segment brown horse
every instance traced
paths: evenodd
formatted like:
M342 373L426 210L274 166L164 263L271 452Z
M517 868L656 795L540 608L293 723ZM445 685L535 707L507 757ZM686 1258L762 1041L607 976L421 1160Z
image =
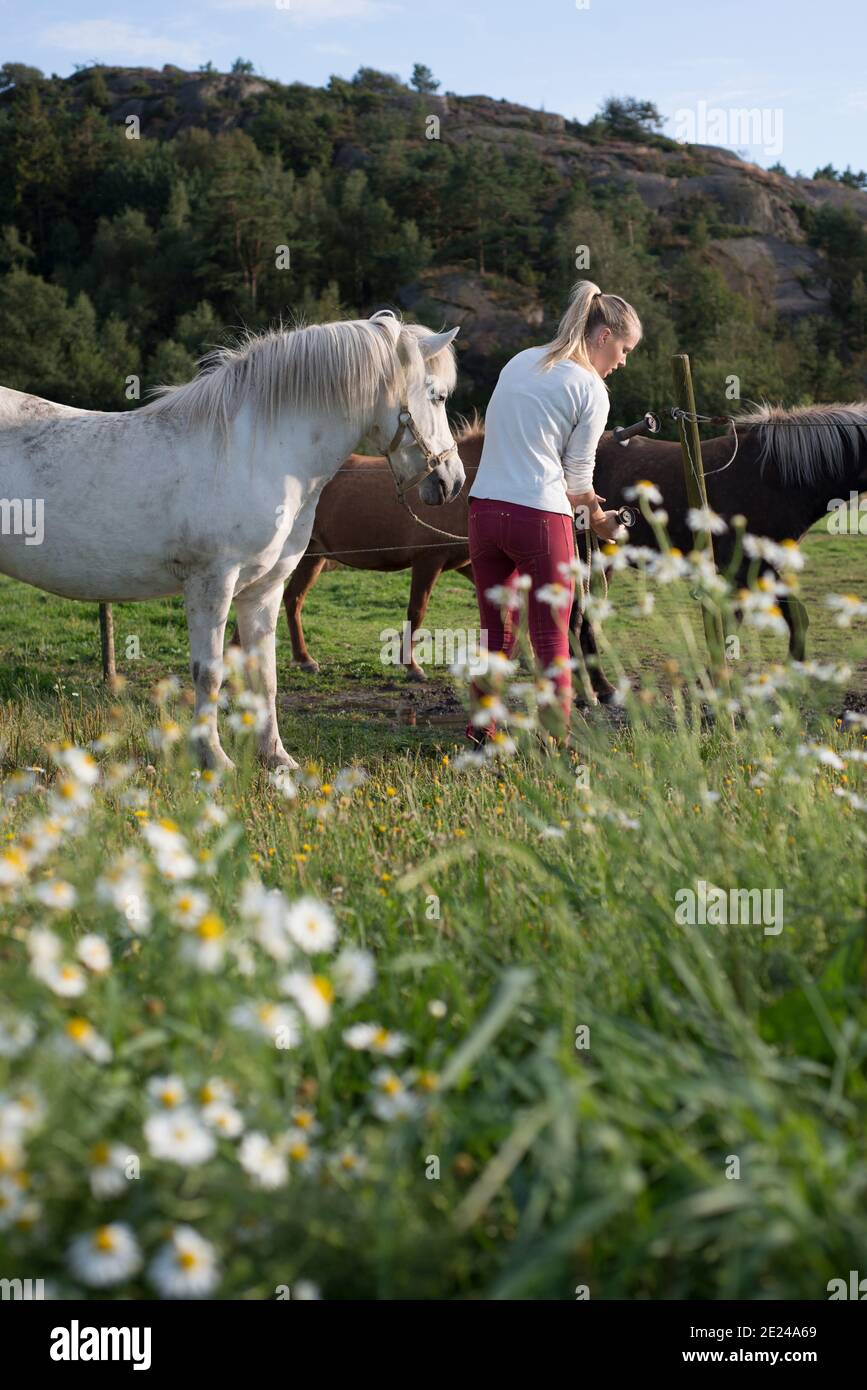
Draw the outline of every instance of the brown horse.
M837 499L867 490L867 403L762 410L737 418L737 451L733 461L734 431L702 442L709 506L726 520L740 513L746 517L748 532L775 540L800 539ZM352 455L322 493L309 548L284 593L294 660L307 670L319 670L306 648L301 623L302 604L329 557L360 569L413 571L407 617L413 634L422 624L432 588L441 573L453 569L473 580L466 540L453 541L421 528L396 501L385 459ZM597 450L595 486L611 509L628 503L622 492L643 478L654 482L663 496L671 543L688 553L694 541L686 522L687 502L680 444L638 436L623 447L606 431ZM467 494L478 467L484 436L483 423L476 421L455 433L467 477L467 488L446 508L415 507L420 517L463 538L467 532ZM790 632L790 655L803 660L807 616L802 602L791 595L779 600ZM586 658L598 656L591 625L583 622L577 603L570 622ZM603 703L610 700L614 691L595 661L590 661L592 686ZM652 530L639 514L630 534L631 544L656 547ZM715 553L721 568L732 558L732 531L715 538ZM409 677L424 678L414 659L407 667ZM736 582L745 580L745 566Z
M426 506L412 493L409 504L422 520L459 538L455 540L420 526L397 499L386 459L352 454L325 488L318 502L310 546L290 579L284 595L294 662L307 671L316 672L321 668L307 650L301 618L305 598L330 559L354 568L381 571L412 570L407 619L413 636L422 625L434 584L444 571L457 570L473 582L467 541L468 493L478 466L480 443L467 467L464 446L460 445L468 483L458 498L444 508ZM424 673L407 643L406 671L409 679L424 680Z

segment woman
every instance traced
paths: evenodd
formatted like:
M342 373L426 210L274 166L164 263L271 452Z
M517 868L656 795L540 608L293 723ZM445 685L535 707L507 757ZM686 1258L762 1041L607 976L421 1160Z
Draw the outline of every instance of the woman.
M641 323L633 307L617 295L603 294L593 282L581 281L575 285L554 341L517 353L502 370L486 413L484 446L477 474L469 494L469 546L486 650L511 654L515 630L503 621L501 603L488 598L486 591L515 584L519 576L529 577L529 630L534 653L543 672L554 666L558 700L568 728L572 694L568 618L574 596L574 576L560 569L575 557L574 512L579 506L600 539L613 540L618 528L616 512L603 510L593 487L595 452L608 418L609 402L604 379L624 364L642 336ZM536 598L537 591L552 583L562 586L568 594L560 608ZM492 723L482 731L470 723L466 736L479 745L495 731Z

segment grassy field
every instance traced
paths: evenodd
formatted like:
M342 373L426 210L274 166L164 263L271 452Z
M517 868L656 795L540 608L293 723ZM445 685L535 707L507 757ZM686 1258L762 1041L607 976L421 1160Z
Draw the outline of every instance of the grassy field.
M514 755L461 767L462 689L444 670L416 689L379 660L382 630L401 624L408 578L336 571L322 577L305 612L308 646L324 668L317 678L292 670L287 638L280 645L282 739L306 767L287 794L255 766L241 734L224 737L240 769L222 782L197 777L180 731L190 715L181 693L151 699L154 683L174 671L186 683L186 635L177 601L115 608L119 668L128 684L115 699L99 686L96 611L1 582L0 734L6 793L0 872L4 1006L0 1013L0 1273L48 1280L56 1292L116 1296L520 1298L827 1298L826 1283L856 1267L865 1247L865 755L867 727L834 716L864 706L867 622L831 623L823 595L858 589L859 539L813 534L801 586L811 614L810 657L847 670L783 671L784 639L744 626L728 712L695 682L696 606L684 584L661 586L652 618L632 615L640 579L617 574L606 631L612 664L645 684L622 727L596 711L578 720L571 751L545 755L527 733ZM759 917L685 920L682 908L700 884L769 894ZM473 591L461 577L446 577L435 592L426 627L476 626ZM94 765L56 744L61 739L94 753Z

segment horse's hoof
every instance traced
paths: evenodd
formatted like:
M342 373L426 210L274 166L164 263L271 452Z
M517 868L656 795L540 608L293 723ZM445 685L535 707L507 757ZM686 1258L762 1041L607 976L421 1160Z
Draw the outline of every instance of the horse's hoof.
M318 674L321 668L318 662L311 658L293 663L302 671L312 674Z
M426 679L426 675L422 668L415 664L406 667L406 675L408 680L416 682L424 682Z
M287 753L283 749L281 752L259 755L259 759L263 766L270 771L274 771L282 769L289 771L298 771L301 765Z
M203 770L210 771L220 771L229 772L235 770L235 764L224 752L221 747L202 747L200 754L200 762Z

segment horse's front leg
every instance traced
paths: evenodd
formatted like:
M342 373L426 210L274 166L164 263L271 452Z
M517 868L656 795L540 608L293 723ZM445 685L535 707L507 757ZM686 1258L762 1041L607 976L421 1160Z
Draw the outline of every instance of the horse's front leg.
M258 739L258 756L268 767L297 769L299 765L283 747L278 728L276 705L277 682L276 669L276 625L284 594L284 577L282 573L276 580L270 575L236 595L235 602L240 640L246 652L256 649L263 694L266 704L266 719Z
M195 689L195 713L200 732L198 742L202 766L213 769L231 769L234 765L220 745L217 718L217 702L223 675L223 648L226 622L238 573L237 568L228 571L197 573L184 583L184 595L190 646L191 671Z

